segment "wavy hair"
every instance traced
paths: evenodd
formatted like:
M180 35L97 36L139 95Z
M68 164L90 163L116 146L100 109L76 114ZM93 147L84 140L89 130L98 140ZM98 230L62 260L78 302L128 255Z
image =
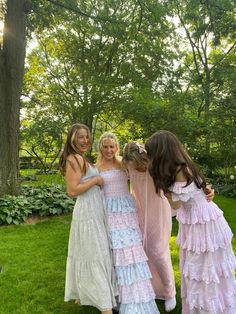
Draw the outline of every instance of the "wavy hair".
M99 139L98 146L98 150L97 163L95 164L99 165L101 163L102 159L102 151L103 144L105 140L109 139L114 141L117 147L117 151L115 155L115 160L119 162L119 150L120 150L119 146L119 142L115 134L111 132L104 132Z
M155 133L150 137L146 140L145 146L148 156L150 160L149 168L149 172L153 179L156 190L158 193L161 189L165 192L169 192L169 187L175 183L177 173L182 170L185 176L187 181L186 186L194 181L198 188L206 189L206 182L205 178L197 166L190 157L187 153L178 139L174 134L168 131L164 130L160 130Z

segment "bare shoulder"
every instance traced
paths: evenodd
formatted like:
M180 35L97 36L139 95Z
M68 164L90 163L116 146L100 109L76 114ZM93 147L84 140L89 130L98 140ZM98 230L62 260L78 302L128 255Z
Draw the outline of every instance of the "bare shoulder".
M81 155L77 154L74 155L72 154L67 157L68 164L69 164L75 169L79 168L81 169L83 167L84 163L83 157Z
M176 181L179 182L186 182L187 181L187 177L186 176L181 169L177 174L176 177Z

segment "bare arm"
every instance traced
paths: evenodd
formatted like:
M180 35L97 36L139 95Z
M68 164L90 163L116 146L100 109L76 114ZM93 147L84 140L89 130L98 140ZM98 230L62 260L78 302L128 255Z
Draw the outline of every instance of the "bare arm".
M178 200L180 201L174 201L173 202L171 193L164 193L172 209L177 209L182 206L182 201ZM176 176L176 181L181 182L185 182L186 180L186 178L182 170L178 172Z
M179 209L177 208L181 207L182 203L181 201L175 201L175 202L172 200L171 193L166 193L164 194L168 201L172 209Z
M66 186L68 195L72 197L75 197L81 194L82 194L91 188L92 186L97 185L102 186L103 184L103 179L99 176L95 176L85 182L81 183L82 172L83 164L84 163L83 159L80 155L76 155L76 156L78 163L76 161L74 157L73 156L69 156L67 161L66 168L66 176L65 174Z

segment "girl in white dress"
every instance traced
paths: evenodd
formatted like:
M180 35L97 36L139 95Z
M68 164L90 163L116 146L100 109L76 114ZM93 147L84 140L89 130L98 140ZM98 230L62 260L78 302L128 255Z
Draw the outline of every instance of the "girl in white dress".
M96 168L89 164L84 155L90 145L90 132L87 126L82 124L75 124L70 129L64 149L60 159L60 168L65 177L68 196L77 197L73 212L70 233L66 271L65 302L73 299L82 305L90 305L99 309L102 314L112 314L112 307L116 306L115 295L115 283L113 275L113 269L107 231L107 224L105 216L103 195L101 193L101 189L103 181Z

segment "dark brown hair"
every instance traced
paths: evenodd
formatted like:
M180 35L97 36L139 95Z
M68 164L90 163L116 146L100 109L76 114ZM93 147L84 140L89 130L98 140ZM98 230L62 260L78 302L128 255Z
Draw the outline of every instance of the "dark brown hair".
M87 132L89 138L91 141L91 136L89 128L86 125L77 123L77 124L72 125L72 126L68 132L67 138L65 143L64 148L60 156L59 163L59 167L62 174L63 175L65 175L67 159L69 155L74 155L76 161L79 166L80 167L79 163L75 155L78 154L83 158L84 162L83 168L82 171L83 174L86 173L86 166L87 162L85 158L79 151L76 145L77 134L80 129L85 129Z
M153 179L157 193L162 189L164 192L168 192L170 186L174 184L176 177L177 173L182 170L185 176L187 181L186 186L194 181L198 188L202 188L205 189L206 185L206 181L203 175L187 153L180 142L174 134L168 131L164 130L160 130L152 135L146 142L145 147L147 151L148 156L150 160L149 168L149 172Z

